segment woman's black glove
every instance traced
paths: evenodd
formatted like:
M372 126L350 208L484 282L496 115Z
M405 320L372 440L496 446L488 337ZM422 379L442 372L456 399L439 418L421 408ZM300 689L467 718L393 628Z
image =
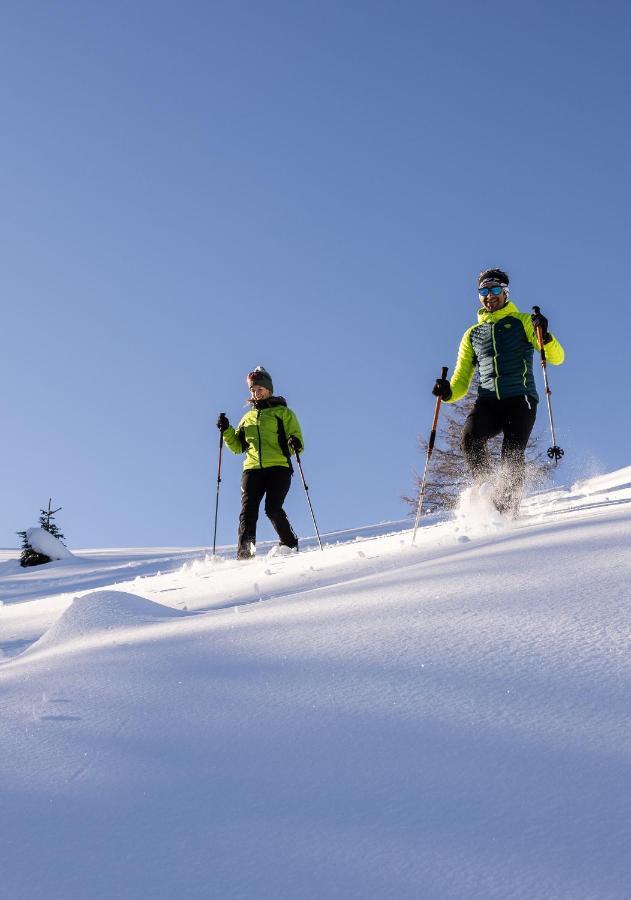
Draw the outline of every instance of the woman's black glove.
M433 395L441 398L441 400L448 401L452 394L451 386L447 379L437 378L432 391Z
M288 445L290 449L296 453L300 452L302 449L302 443L295 435L291 435L288 440Z
M220 413L216 424L218 428L222 434L229 428L230 424L228 419L225 413Z

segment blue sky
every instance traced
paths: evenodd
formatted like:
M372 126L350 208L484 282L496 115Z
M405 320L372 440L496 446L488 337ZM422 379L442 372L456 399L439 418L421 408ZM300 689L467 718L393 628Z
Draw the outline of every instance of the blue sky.
M476 273L495 264L510 272L513 299L523 311L539 303L566 349L566 364L550 371L557 436L567 455L557 477L564 481L629 464L630 428L624 402L631 320L625 289L631 211L628 47L631 13L623 2L239 2L59 2L4 3L0 12L0 181L3 278L0 546L15 546L14 531L33 524L51 495L70 546L195 545L212 541L217 449L216 414L224 409L235 423L244 410L245 374L264 364L302 423L306 441L304 463L321 531L403 517L414 468L422 468L416 441L432 425L432 383L443 365L453 367L459 339L477 315ZM233 542L238 514L240 459L225 456L218 539ZM296 480L286 507L299 532L313 531L300 484ZM547 416L541 407L537 425L547 445ZM273 536L265 520L259 537Z

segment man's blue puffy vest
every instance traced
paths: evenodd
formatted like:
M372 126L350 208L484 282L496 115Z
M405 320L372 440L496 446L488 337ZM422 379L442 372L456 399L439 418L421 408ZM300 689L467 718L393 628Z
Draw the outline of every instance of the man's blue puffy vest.
M538 397L533 372L533 359L534 349L527 336L522 319L509 315L492 322L483 322L471 329L469 335L472 347L478 364L479 378L478 397L506 398L526 394L538 401Z

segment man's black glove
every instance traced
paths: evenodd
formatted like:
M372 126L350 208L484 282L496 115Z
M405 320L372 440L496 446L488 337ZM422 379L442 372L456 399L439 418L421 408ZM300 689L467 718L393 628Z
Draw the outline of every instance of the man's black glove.
M296 453L300 452L302 449L302 443L295 435L291 435L288 440L288 445L290 449Z
M441 398L441 400L448 401L452 394L452 392L449 380L438 377L432 390L433 395Z
M216 424L218 428L222 434L229 428L230 424L228 419L225 413L220 413Z
M537 328L541 327L542 336L544 344L547 344L552 338L548 331L548 319L540 312L531 314L531 318L536 332Z

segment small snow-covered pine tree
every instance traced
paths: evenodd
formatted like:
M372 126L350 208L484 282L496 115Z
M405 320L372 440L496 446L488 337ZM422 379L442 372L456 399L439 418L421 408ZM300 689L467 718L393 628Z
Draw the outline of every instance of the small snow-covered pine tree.
M50 562L52 560L47 556L37 551L30 545L26 531L20 531L16 533L21 537L22 541L20 563L21 567L28 567ZM52 498L49 500L48 509L40 509L39 525L48 532L63 543L64 536L59 529L53 520L56 513L63 508L51 509Z

